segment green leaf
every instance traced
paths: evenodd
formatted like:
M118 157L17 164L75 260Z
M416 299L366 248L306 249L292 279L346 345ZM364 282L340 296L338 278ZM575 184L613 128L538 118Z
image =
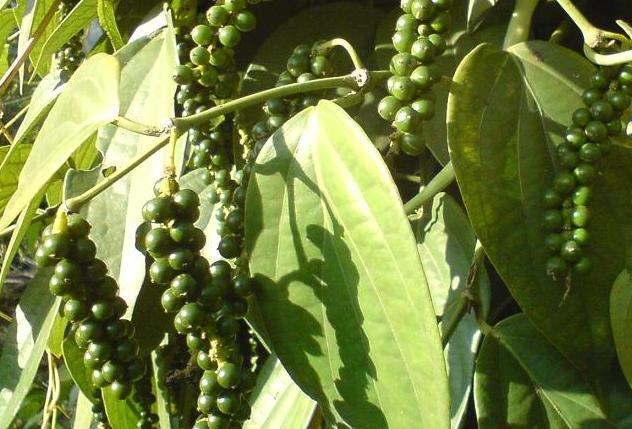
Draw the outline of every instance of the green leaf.
M68 335L63 341L62 346L64 361L67 369L71 377L83 395L85 395L91 401L95 400L92 393L94 389L91 379L89 370L85 368L83 360L84 353L77 345L74 339L74 335Z
M619 362L628 382L632 387L632 338L629 336L632 331L632 278L629 271L625 270L618 276L613 285L610 295L610 317L614 340Z
M587 87L592 67L586 60L561 47L543 42L531 42L512 47L509 53L499 51L487 45L480 46L465 59L455 74L448 106L449 141L453 165L471 222L487 254L523 311L555 346L594 383L608 388L606 375L615 353L609 327L608 303L610 286L625 266L625 250L630 242L632 208L629 204L629 185L632 181L632 158L629 151L617 147L600 165L601 173L595 181L591 224L593 273L584 277L574 277L569 295L563 302L565 287L545 274L546 255L541 220L543 213L542 194L550 185L554 170L551 155L575 109L581 105L581 89Z
M46 74L49 70L52 56L64 46L69 40L83 29L88 26L93 19L97 16L97 0L80 0L72 10L65 16L61 22L51 30L47 38L40 44L36 45L31 55L34 60L35 68L40 75Z
M472 29L476 27L480 22L481 17L499 1L497 0L468 0L467 27L468 29Z
M118 281L121 295L128 304L128 317L133 314L135 303L145 277L145 257L135 247L137 228L143 223L141 209L145 202L153 197L153 185L163 174L166 157L169 149L165 148L152 156L133 171L90 202L85 211L85 215L92 225L91 237L97 245L98 255L107 265L111 276ZM135 49L122 69L120 93L122 115L140 123L159 125L166 119L173 116L173 101L176 85L170 77L176 63L175 42L171 32L165 29L139 49ZM157 138L142 135L118 128L110 124L100 129L97 143L97 147L103 155L102 171L112 166L123 165L154 142ZM123 55L129 55L122 49Z
M475 377L475 402L479 427L483 429L504 429L510 427L534 427L582 429L617 427L607 420L590 388L578 370L558 352L524 315L518 314L502 321L485 338L477 361Z
M90 429L93 418L91 409L92 405L90 401L83 393L79 392L77 402L75 409L75 417L73 423L73 429Z
M40 35L37 41L31 41L38 28L42 23L49 10L53 7L57 8L56 0L26 0L20 25L20 32L18 38L17 53L17 57L22 56L30 44L34 42L34 46L31 51L30 57L34 59L33 53L46 39L54 27L53 23L54 19L47 23L46 28ZM22 65L19 72L20 86L22 86L25 69L25 65Z
M132 401L130 397L125 400L117 399L111 391L110 387L102 389L103 401L108 421L112 429L136 429L137 425L136 424L140 417L140 411Z
M110 40L115 50L119 49L125 44L122 38L118 28L115 16L115 9L113 0L98 0L97 7L98 21Z
M260 305L273 348L289 373L302 390L318 401L329 419L362 428L407 427L430 427L439 429L449 427L449 402L447 378L439 335L431 300L411 230L396 188L378 152L359 126L339 106L322 100L317 107L307 109L286 123L265 145L258 158L249 184L246 208L246 240L251 269L261 286L257 301Z
M504 15L493 19L488 19L476 29L467 29L467 2L456 2L451 11L452 17L452 27L446 38L449 48L444 54L437 58L435 65L443 76L452 77L461 60L475 47L482 42L490 43L498 47L502 46L507 25L507 20ZM432 119L424 123L424 134L427 146L433 155L444 166L449 160L447 141L446 109L449 92L449 86L442 83L434 86L432 90L436 98L436 112ZM396 53L391 41L397 19L402 10L397 10L390 14L380 23L376 35L375 59L379 69L388 69L391 59Z
M55 74L48 74L39 82L32 95L28 110L16 133L14 141L14 146L19 145L40 122L48 112L59 95L65 87L61 82L59 77Z
M68 320L63 317L59 314L57 314L53 323L50 336L48 341L47 346L48 351L52 353L56 358L61 358L63 355L63 343L65 336L66 328L68 324Z
M3 341L2 353L0 357L0 428L4 429L9 427L23 400L29 391L35 377L48 340L59 304L59 299L55 299L48 291L48 280L51 274L49 270L40 270L29 284L16 310L16 314Z
M412 224L415 234L422 264L431 294L436 316L445 320L450 320L466 298L464 294L467 283L476 245L476 238L466 215L456 201L446 193L439 193L423 211L423 217ZM471 388L476 353L481 337L474 314L470 312L464 316L452 335L444 353L446 361L450 386L451 410L451 428L458 428L462 426L465 416ZM479 274L479 287L489 292L489 280L484 267ZM489 307L489 295L481 297L483 307Z
M12 263L20 248L21 243L31 224L32 219L34 216L43 199L43 194L39 193L23 211L16 222L14 231L4 253L0 270L0 296L1 296L5 281L11 269Z
M80 145L101 126L117 118L119 107L118 93L119 87L119 64L115 58L106 54L98 54L85 61L73 75L44 122L22 171L18 188L9 202L0 221L0 229L6 228L35 195L44 188L57 171Z
M303 393L293 381L278 359L274 356L270 356L262 368L258 376L257 385L250 398L252 406L251 417L244 424L243 429L307 429L314 413L316 403Z
M4 146L0 147L0 155L2 162L0 169L0 211L4 210L10 198L18 187L19 176L23 166L27 159L31 150L31 145L15 146Z
M158 424L161 429L171 429L171 415L169 411L169 394L164 382L168 370L168 366L164 360L160 353L160 349L152 351L151 356L151 360L153 372L152 377L154 393L156 397L156 412L159 418Z

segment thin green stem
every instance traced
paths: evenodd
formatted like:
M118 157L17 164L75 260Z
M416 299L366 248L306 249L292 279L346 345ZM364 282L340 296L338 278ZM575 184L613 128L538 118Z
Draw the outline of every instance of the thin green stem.
M594 49L602 47L611 39L617 40L625 44L629 44L630 42L626 37L620 34L603 30L594 26L570 0L555 0L577 26L582 34L585 44L589 47Z
M59 206L58 205L52 206L44 210L39 211L39 213L32 218L31 223L34 223L38 221L54 215L57 210ZM16 225L14 224L5 229L0 232L0 238L4 238L12 234L15 229L16 229Z
M83 205L103 192L119 180L135 169L139 165L169 143L170 137L167 135L162 137L138 155L122 168L118 169L112 174L85 192L75 197L68 199L65 203L67 210L71 212L78 212Z
M587 58L592 62L600 65L609 66L627 63L632 61L632 50L629 50L622 52L610 54L601 54L597 52L593 49L586 45L584 45L584 53Z
M358 76L357 71L342 77L318 79L303 83L292 84L267 90L246 96L209 109L196 115L180 118L171 118L172 126L164 129L176 128L178 136L193 127L209 122L216 117L246 108L255 105L261 104L269 99L278 98L300 93L343 87L360 90L374 82L387 78L391 74L386 71L376 71L372 72L365 72L366 76ZM66 201L65 206L68 211L77 212L83 205L103 192L134 169L143 162L168 144L173 134L163 135L127 164L87 191ZM368 77L368 79L361 79L361 77Z
M156 127L143 124L137 122L125 117L120 116L112 122L113 124L120 128L139 134L157 137L167 133L168 131L168 127Z
M301 93L311 92L337 88L349 88L357 91L370 84L390 77L390 72L386 71L372 71L367 73L369 78L369 83L365 84L359 83L357 73L352 73L344 76L311 80L307 82L291 84L266 90L253 94L248 95L190 116L172 119L173 126L181 130L187 130L193 127L207 123L214 118L226 114L249 107L254 105L261 104L270 99L281 98Z
M504 50L514 45L528 40L530 32L533 14L538 4L539 0L517 0L508 26L503 46Z
M452 183L456 178L453 166L449 161L440 172L435 175L425 187L415 196L404 205L405 214L412 214L419 208Z
M333 48L337 46L342 48L346 51L352 62L356 70L364 69L365 67L363 62L361 58L353 46L346 40L342 38L336 38L331 40L323 42L317 46L316 51L318 53L322 52L326 52Z
M12 317L11 317L5 313L1 311L0 312L0 319L4 319L6 321L10 323L13 321Z
M171 130L170 135L169 147L170 147L168 162L166 169L166 174L175 176L176 171L176 167L175 160L176 156L177 142L179 138L182 134L177 128L173 127Z
M28 59L30 54L38 40L44 35L46 29L56 13L61 0L55 0L50 4L49 9L30 39L21 55L16 58L0 79L0 97L5 93L8 88L10 83L26 60Z
M25 106L8 121L5 125L6 128L9 129L23 116L25 115L28 110L29 106L30 108L30 103Z

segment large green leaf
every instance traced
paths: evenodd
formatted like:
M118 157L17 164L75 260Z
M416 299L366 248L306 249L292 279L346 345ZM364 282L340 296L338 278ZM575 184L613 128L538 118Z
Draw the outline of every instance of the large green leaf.
M580 90L587 85L592 66L579 56L561 47L543 42L531 42L514 46L508 54L486 45L479 47L466 58L455 75L448 106L450 150L457 178L471 222L490 259L525 313L554 345L594 383L607 387L606 377L614 352L609 326L608 303L610 285L625 266L625 249L629 242L631 211L628 183L632 182L632 158L628 150L618 148L600 165L601 173L594 184L593 220L591 224L593 273L585 277L574 277L568 297L564 301L565 286L545 275L544 233L541 228L542 194L550 184L554 170L551 153L574 109L581 105Z
M18 188L7 205L0 221L0 230L8 226L36 194L41 191L64 163L80 145L102 125L115 119L119 110L119 62L113 57L106 54L97 54L89 59L75 72L45 120L32 148L31 152L21 172Z
M438 330L430 296L411 230L396 188L378 152L359 126L339 106L322 100L315 108L307 109L286 123L265 145L258 158L249 184L246 208L246 239L251 269L262 287L257 297L274 350L289 373L302 390L318 401L330 420L343 421L353 427L371 428L430 427L439 429L449 427L449 399L447 378Z
M485 338L476 364L475 383L475 402L478 422L481 429L529 428L574 429L598 429L619 427L607 420L596 398L580 372L558 352L524 315L520 314L501 321Z
M45 29L40 34L37 40L33 40L33 37L44 20L49 11L53 7L57 8L54 0L28 0L21 2L17 2L24 4L23 8L18 7L17 9L22 9L22 17L20 21L20 30L18 38L17 51L17 57L22 56L31 44L30 58L34 58L33 54L44 42L44 41L52 31L54 27L54 18L47 23ZM26 65L22 65L19 72L20 84L24 83L23 82Z
M592 68L587 62L564 48L542 42L531 42L512 49L513 54L499 51L487 45L480 46L465 59L457 71L448 105L450 150L458 182L473 226L489 257L524 311L566 356L577 365L594 373L605 364L602 353L608 353L612 343L608 331L607 290L612 281L612 268L623 264L616 244L624 234L618 230L615 237L609 237L608 229L599 225L600 208L610 204L608 224L613 222L612 203L623 197L620 183L607 188L613 202L595 201L594 245L605 257L594 254L598 275L590 276L587 281L575 280L568 299L561 301L565 291L563 285L556 283L545 274L544 236L541 227L542 193L550 183L553 172L550 151L573 110L581 104L580 92ZM604 180L600 177L595 187L603 187ZM605 243L603 238L613 238L613 244ZM601 357L598 363L593 359L598 353Z
M153 196L153 185L162 176L168 148L156 153L112 187L90 202L86 211L87 218L92 224L91 236L97 245L99 257L106 263L112 276L119 282L121 296L125 299L128 305L128 315L132 314L137 297L145 276L145 257L135 247L137 229L142 222L141 210L144 203ZM176 63L174 35L165 29L140 49L126 63L121 72L121 113L128 118L147 124L159 125L167 118L173 116L173 98L176 87L170 76ZM100 130L97 147L103 154L103 168L123 165L154 142L157 138L137 134L108 124Z
M43 74L48 73L52 55L57 51L75 35L88 25L97 16L97 0L80 0L76 5L50 33L44 42L37 46L32 53L33 62L38 73Z
M620 365L628 382L632 387L632 338L630 334L632 333L632 278L629 271L625 270L617 277L610 294L610 311L611 325L618 358Z
M507 23L504 15L491 17L477 28L467 28L468 7L467 2L457 2L451 11L452 17L452 27L446 38L449 48L444 54L437 58L436 66L442 75L449 77L453 75L459 63L474 47L483 42L490 43L496 46L502 46ZM427 146L438 161L443 164L447 163L449 159L447 140L446 111L449 89L449 85L441 83L434 86L432 90L436 98L435 104L436 112L432 119L424 123L424 134ZM380 69L388 69L391 58L397 53L392 44L391 40L394 30L397 17L402 13L400 8L387 15L380 24L376 32L375 61Z
M59 303L48 291L48 280L51 274L49 270L41 270L29 284L16 310L15 318L9 327L7 334L3 340L2 353L0 357L0 428L4 429L9 427L23 400L30 390L44 352L53 324Z
M259 373L257 385L250 398L252 409L250 419L244 423L243 429L307 429L315 409L315 402L302 392L292 380L278 359L274 356L270 356Z
M471 265L473 261L476 239L466 215L453 198L446 194L440 192L423 211L423 216L412 224L417 240L421 260L431 294L436 315L443 320L451 320L456 314L466 298L463 294L467 285ZM444 351L447 367L450 386L451 410L451 428L459 428L463 424L470 393L476 353L481 337L474 314L470 312L464 316L451 337ZM480 289L489 291L489 280L484 268L480 271L478 280ZM484 307L489 307L489 295L481 297Z

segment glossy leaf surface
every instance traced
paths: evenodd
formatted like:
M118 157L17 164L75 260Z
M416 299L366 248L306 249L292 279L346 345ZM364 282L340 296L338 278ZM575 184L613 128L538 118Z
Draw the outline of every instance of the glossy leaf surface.
M596 398L580 372L558 352L524 315L515 315L499 323L484 340L477 362L475 377L475 401L478 421L480 429L498 429L512 427L564 429L588 429L613 428L617 426L607 420Z
M261 292L257 297L274 349L295 382L321 405L330 420L343 421L353 427L373 428L422 426L440 429L449 427L449 403L447 379L434 311L412 233L396 188L379 154L361 129L341 108L330 102L322 101L316 107L305 110L289 121L267 142L257 160L248 190L246 221L246 238L252 272L260 282Z
M18 188L9 202L0 221L0 229L5 228L46 184L79 146L102 125L111 121L118 115L119 107L118 91L119 87L119 62L113 57L106 54L97 54L85 62L73 75L44 122L22 171Z

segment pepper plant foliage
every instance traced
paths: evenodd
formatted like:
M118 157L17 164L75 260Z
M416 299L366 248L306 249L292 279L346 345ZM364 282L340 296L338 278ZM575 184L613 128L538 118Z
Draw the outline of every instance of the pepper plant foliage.
M65 428L264 429L632 428L632 286L630 261L632 230L632 141L628 135L632 89L630 10L625 1L584 2L581 10L569 0L403 0L399 1L193 0L122 2L111 0L0 0L0 231L3 253L0 275L0 428L61 427Z

